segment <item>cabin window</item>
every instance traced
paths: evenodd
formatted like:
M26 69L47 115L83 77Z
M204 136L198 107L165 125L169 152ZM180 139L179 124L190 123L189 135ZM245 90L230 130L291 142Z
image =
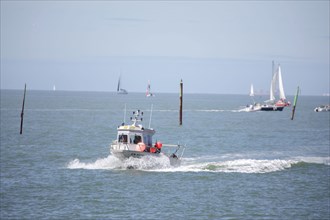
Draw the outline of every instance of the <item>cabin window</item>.
M128 137L128 136L124 134L120 134L122 135L119 135L118 140L118 142L125 143L127 143Z
M144 142L146 145L151 147L152 145L152 137L149 135L145 136L144 137Z
M138 135L134 134L136 135L131 135L130 138L132 142L132 139L134 144L138 144L138 143L142 142L142 137L139 135Z

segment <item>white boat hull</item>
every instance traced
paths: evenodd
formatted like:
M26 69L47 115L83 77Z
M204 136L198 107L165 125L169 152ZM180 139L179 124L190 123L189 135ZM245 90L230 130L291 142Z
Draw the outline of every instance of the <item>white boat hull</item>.
M181 162L181 160L174 154L168 156L163 153L154 153L129 150L118 150L111 148L110 153L111 151L111 154L118 158L118 159L123 160L127 159L131 157L137 158L141 158L145 156L149 156L156 157L165 156L169 158L170 164L170 165L175 167L180 166Z
M254 112L259 111L261 110L261 106L259 105L250 105L245 108L240 111L250 112Z
M261 107L261 111L282 111L284 107L283 106L269 105L262 105Z
M315 108L314 111L317 112L326 112L330 111L330 105L326 105L328 106L320 106Z

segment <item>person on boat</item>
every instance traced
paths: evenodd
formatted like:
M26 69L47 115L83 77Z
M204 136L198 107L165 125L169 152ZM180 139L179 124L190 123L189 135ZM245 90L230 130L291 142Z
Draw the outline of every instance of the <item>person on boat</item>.
M134 139L134 144L139 144L137 143L141 142L141 136L137 136L137 134Z
M127 135L120 135L119 138L119 142L126 143L127 143Z
M156 152L156 153L160 153L161 152L162 144L162 143L157 141L155 144Z

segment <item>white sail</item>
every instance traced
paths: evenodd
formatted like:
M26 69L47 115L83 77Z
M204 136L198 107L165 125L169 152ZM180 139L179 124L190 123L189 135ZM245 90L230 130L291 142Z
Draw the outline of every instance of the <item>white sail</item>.
M250 93L251 98L253 95L254 97L254 89L253 84L251 84Z
M279 65L278 68L277 74L278 72L279 87L280 99L285 100L286 98L285 96L283 83L281 73L281 69Z
M270 93L270 101L274 101L275 99L276 81L277 83L277 73L276 71L273 75L272 82L271 80Z

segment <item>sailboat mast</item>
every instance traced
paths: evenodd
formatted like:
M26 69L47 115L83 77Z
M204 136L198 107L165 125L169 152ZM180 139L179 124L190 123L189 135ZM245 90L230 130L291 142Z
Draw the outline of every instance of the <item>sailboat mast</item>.
M273 76L275 72L275 68L274 59L272 62L272 79L273 77Z
M182 112L183 108L182 110L183 98L183 82L181 78L180 87L180 104L179 119L179 124L181 127L182 123Z
M276 84L277 78L277 74L275 71L274 74L273 73L270 89L270 101L274 101L275 99L275 94Z

